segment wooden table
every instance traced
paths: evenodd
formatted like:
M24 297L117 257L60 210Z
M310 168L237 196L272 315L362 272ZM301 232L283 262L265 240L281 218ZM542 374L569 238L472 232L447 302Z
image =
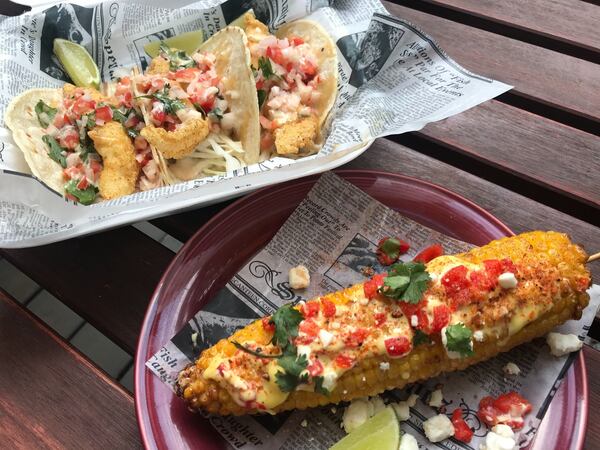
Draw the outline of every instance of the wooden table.
M391 13L415 23L432 35L453 58L470 70L515 85L514 89L491 101L449 119L429 125L421 131L379 140L365 153L344 168L387 170L428 180L455 191L491 212L516 232L537 229L553 229L567 232L590 250L600 251L600 42L600 4L595 0L504 0L428 0L385 3ZM140 447L132 396L4 293L0 295L0 441L17 447L130 448ZM133 355L146 306L159 277L173 257L173 252L130 226L115 230L38 248L0 251L7 259L127 351ZM151 221L158 227L184 242L224 205L218 205ZM600 411L600 353L590 347L584 348L590 385L590 412ZM600 449L600 421L589 421L586 449ZM95 276L84 276L81 264L92 254ZM19 14L22 8L5 1L0 8L4 14ZM600 322L597 318L590 333L600 340ZM590 265L596 280L600 280L600 262ZM56 268L72 276L57 276Z

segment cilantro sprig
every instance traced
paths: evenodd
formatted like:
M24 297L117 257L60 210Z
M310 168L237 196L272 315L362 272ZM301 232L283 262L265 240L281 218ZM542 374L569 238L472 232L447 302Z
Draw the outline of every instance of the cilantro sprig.
M38 121L42 127L47 128L52 122L57 112L57 108L53 108L46 104L43 100L39 100L34 109L37 116Z
M67 151L59 145L55 138L49 135L44 135L42 138L43 142L49 147L48 156L53 160L59 163L63 168L67 168L66 157L63 153Z
M446 343L446 347L448 351L458 352L461 356L465 357L473 355L472 340L472 331L462 323L448 326L445 331Z
M305 355L288 354L279 358L278 363L284 370L276 372L276 382L282 392L292 392L300 384L308 382L308 374L305 370L308 364L308 361Z
M196 62L184 51L171 48L168 45L161 41L160 46L160 55L169 61L170 69L171 71L175 71L179 69L196 67Z
M147 98L154 99L161 102L164 106L164 112L167 114L173 114L180 110L185 108L184 104L181 100L176 98L174 99L169 97L170 85L166 84L162 90L151 94L147 94L135 97L138 98Z
M379 292L389 298L413 304L417 304L421 299L423 294L427 288L430 277L423 263L415 262L410 262L404 263L400 262L391 266L387 276L384 279L383 285L379 290Z
M270 322L275 325L275 331L272 339L272 343L280 348L284 354L296 353L296 349L293 343L293 339L298 336L298 329L300 324L304 318L302 314L290 304L286 304L279 308L271 317Z
M82 204L87 205L91 204L95 200L98 188L92 185L88 185L85 189L77 189L78 180L71 180L65 186L65 191L73 196Z
M265 57L259 57L258 62L258 69L261 70L262 74L265 79L273 78L280 79L280 76L275 73L272 66L270 59Z

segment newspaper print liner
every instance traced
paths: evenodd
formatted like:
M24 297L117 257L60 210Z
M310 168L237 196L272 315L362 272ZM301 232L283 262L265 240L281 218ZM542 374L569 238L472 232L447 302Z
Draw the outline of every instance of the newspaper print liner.
M278 0L228 0L222 3L214 0L188 4L185 9L167 9L126 2L103 2L90 7L63 3L40 12L0 20L0 39L12 44L0 47L0 69L7 79L0 96L0 116L9 100L24 90L35 87L60 87L67 78L52 52L51 43L57 37L69 39L82 45L94 56L104 80L115 79L125 67L136 66L142 71L150 62L142 47L149 41L170 37L189 30L202 29L208 37L221 29L249 8L253 8L258 18L274 29L286 22L301 18L314 20L323 26L336 43L338 58L338 100L331 115L332 131L319 154L295 160L278 157L229 173L138 193L88 206L78 205L66 200L33 177L7 130L0 127L0 246L14 248L45 244L231 198L264 186L328 170L351 160L363 152L376 137L420 129L426 124L459 113L506 91L510 86L468 72L448 57L431 38L410 23L387 15L384 6L377 0L298 1ZM176 0L179 6L186 0Z
M361 269L371 267L377 272L384 272L375 255L376 244L382 236L400 235L411 244L411 250L401 258L410 261L418 250L434 242L441 243L449 254L468 250L471 245L441 234L407 218L381 204L353 185L329 172L323 175L265 248L256 255L159 351L145 363L147 368L173 389L178 372L196 359L200 352L258 317L271 314L281 305L304 300L366 280ZM402 424L402 429L416 436L419 442L427 448L458 449L478 449L488 430L476 415L479 399L487 395L497 395L514 389L521 393L533 404L533 412L528 416L525 427L518 433L520 448L528 448L553 397L576 355L560 358L551 356L546 346L536 340L463 371L441 376L402 390L385 392L382 396L388 401L405 400L411 392L418 394L421 400L411 411L411 418ZM209 417L209 421L228 442L237 448L264 449L328 448L345 434L340 428L343 407L328 406L305 411L286 412L275 416ZM475 432L473 441L467 444L451 439L433 445L425 437L421 422L437 413L426 404L430 394L440 383L444 385L444 405L449 415L459 405L467 414L467 421ZM600 290L597 286L592 289L592 299L581 320L568 322L559 328L561 332L573 333L584 339L600 302ZM287 280L288 269L300 263L306 265L311 271L311 287L301 291L292 291ZM521 376L506 378L501 368L509 361L516 363L522 370ZM251 440L236 430L252 433L256 441ZM305 418L308 427L299 426Z

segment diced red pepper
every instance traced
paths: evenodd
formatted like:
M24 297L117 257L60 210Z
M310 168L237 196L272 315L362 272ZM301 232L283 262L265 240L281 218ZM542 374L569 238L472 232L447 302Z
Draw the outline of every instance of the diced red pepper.
M351 368L354 364L354 358L350 356L343 354L339 354L334 360L336 365L341 368L347 369Z
M360 328L350 333L344 338L344 342L346 347L353 348L360 346L364 341L370 333L368 329L364 328Z
M374 315L375 321L375 326L377 327L381 327L387 320L387 314L385 313L377 313Z
M112 120L113 114L113 112L110 106L106 105L95 109L96 120L101 120L105 122Z
M305 319L300 323L299 327L299 331L311 337L315 337L319 334L320 328L317 323L316 323L311 319Z
M472 430L465 421L462 416L462 411L459 407L453 411L451 420L455 430L454 437L460 441L467 443L471 441L473 434Z
M323 373L324 368L320 360L316 359L315 360L311 362L311 364L307 366L307 370L308 370L310 376L313 377L318 376Z
M372 299L377 296L378 292L377 292L380 287L383 286L385 275L383 274L378 274L373 276L370 280L366 281L363 286L365 298Z
M410 340L404 336L400 336L398 337L389 338L384 341L387 353L391 357L399 357L404 355L410 351L412 345Z
M480 419L490 427L492 427L500 423L507 425L514 429L519 429L523 427L524 423L523 416L531 412L532 406L528 401L512 390L510 393L500 395L498 398L489 397L484 397L480 402L477 414Z
M432 260L444 254L443 247L439 244L434 244L424 249L414 257L413 261L418 262L427 263Z
M325 298L321 298L321 307L323 316L327 318L331 318L335 316L336 314L336 307L334 303L332 301Z
M474 271L470 273L469 278L472 284L473 288L481 292L488 292L492 290L496 287L497 283L497 277L490 277L486 271Z
M441 279L441 283L444 287L447 294L450 295L457 293L462 290L466 289L470 286L470 282L467 276L468 271L467 267L463 265L459 265L449 270Z
M501 260L497 260L493 259L495 260L485 260L483 263L486 271L490 276L491 277L497 278L502 272L503 274L503 266Z
M311 318L317 316L319 312L319 303L316 301L310 301L306 303L301 307L301 311L305 319L306 318Z
M275 324L271 322L271 317L265 317L263 318L262 319L262 325L265 331L271 333L275 331Z
M450 308L446 305L442 304L434 307L433 312L433 322L431 328L431 333L437 333L441 331L444 327L448 325L450 318L451 313Z

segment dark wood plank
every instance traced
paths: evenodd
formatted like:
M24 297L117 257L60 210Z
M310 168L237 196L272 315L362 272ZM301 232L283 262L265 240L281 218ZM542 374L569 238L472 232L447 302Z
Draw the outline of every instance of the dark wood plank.
M128 352L133 355L147 304L161 275L174 255L171 251L132 227L125 227L120 229L35 248L4 250L0 251L8 260L75 311Z
M600 208L600 185L597 181L597 169L600 165L600 138L596 136L497 101L492 100L448 119L430 124L416 134L424 137L453 151L457 151L541 186L581 202Z
M600 122L600 81L597 64L483 30L471 27L405 7L386 2L384 4L390 13L413 23L429 33L456 61L468 69L515 86L510 93L525 99L532 100L596 122Z
M141 448L132 397L116 383L42 324L33 316L0 291L0 358L2 365L0 376L0 439L3 448L70 449L96 448L125 449Z
M584 449L589 450L597 450L600 446L600 421L596 420L597 412L600 411L600 377L597 375L600 374L600 351L594 349L588 346L584 346L584 353L587 369L589 389L589 418Z
M597 28L600 21L600 6L578 0L529 0L525 2L521 0L505 0L501 2L493 0L424 0L428 3L445 7L483 19L568 43L572 45L594 51L600 52L600 35Z

